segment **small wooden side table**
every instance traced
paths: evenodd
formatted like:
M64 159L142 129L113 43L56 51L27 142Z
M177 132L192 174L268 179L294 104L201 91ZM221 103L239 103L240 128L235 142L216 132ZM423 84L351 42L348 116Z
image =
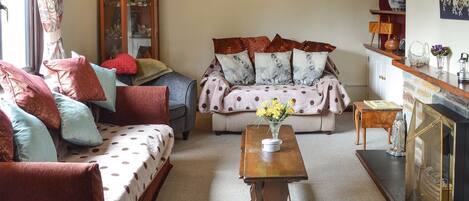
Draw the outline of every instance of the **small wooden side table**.
M388 144L391 144L391 131L392 125L395 120L397 113L403 109L395 109L377 110L373 109L368 106L363 102L354 102L353 106L354 112L354 118L356 129L356 144L359 145L360 141L360 119L361 121L361 127L363 135L363 150L366 150L366 128L383 128L387 130L388 134Z

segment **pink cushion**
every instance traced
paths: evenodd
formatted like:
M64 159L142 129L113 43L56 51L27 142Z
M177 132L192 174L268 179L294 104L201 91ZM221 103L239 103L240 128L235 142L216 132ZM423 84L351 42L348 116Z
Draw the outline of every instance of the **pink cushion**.
M59 59L47 61L47 60L43 62L45 66L48 70L48 73L56 84L59 89L59 92L65 95L70 97L75 100L80 101L105 101L106 99L104 91L101 86L98 77L85 57L81 56L76 58L63 59Z
M128 54L124 53L122 53L118 55L117 54L116 58L109 60L105 61L100 65L103 67L109 68L110 69L114 68L117 70L116 74L136 74L138 69L137 64L135 58L134 58Z
M17 105L30 114L34 115L50 128L58 129L60 126L60 115L51 92L43 79L37 76L29 74L22 70L6 62L0 61L0 84L5 91L6 94L15 101Z
M11 123L7 116L0 110L0 162L9 162L13 161L14 154L13 137L13 132Z

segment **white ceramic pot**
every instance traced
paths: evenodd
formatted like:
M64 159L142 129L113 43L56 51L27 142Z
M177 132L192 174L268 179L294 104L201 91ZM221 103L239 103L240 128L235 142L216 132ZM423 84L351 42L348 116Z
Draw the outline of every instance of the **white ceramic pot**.
M263 147L262 150L265 152L276 152L280 150L280 145L282 144L282 140L276 139L266 139L262 140L262 142Z

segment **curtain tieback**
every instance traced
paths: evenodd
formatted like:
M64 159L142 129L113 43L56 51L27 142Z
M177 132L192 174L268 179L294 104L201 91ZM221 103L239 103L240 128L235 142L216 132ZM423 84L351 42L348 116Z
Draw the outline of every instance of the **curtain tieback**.
M62 37L62 34L61 29L58 29L52 32L46 32L48 40L48 42L55 42L59 41Z

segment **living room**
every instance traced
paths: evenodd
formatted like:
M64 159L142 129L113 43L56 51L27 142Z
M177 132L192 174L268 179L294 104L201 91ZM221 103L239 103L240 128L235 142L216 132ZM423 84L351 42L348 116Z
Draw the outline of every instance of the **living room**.
M469 200L469 151L465 134L469 133L469 61L468 47L469 2L465 0L371 0L351 1L335 0L259 1L197 0L0 0L0 201L37 200L157 200L168 201L245 200L372 201L385 200L460 201Z

